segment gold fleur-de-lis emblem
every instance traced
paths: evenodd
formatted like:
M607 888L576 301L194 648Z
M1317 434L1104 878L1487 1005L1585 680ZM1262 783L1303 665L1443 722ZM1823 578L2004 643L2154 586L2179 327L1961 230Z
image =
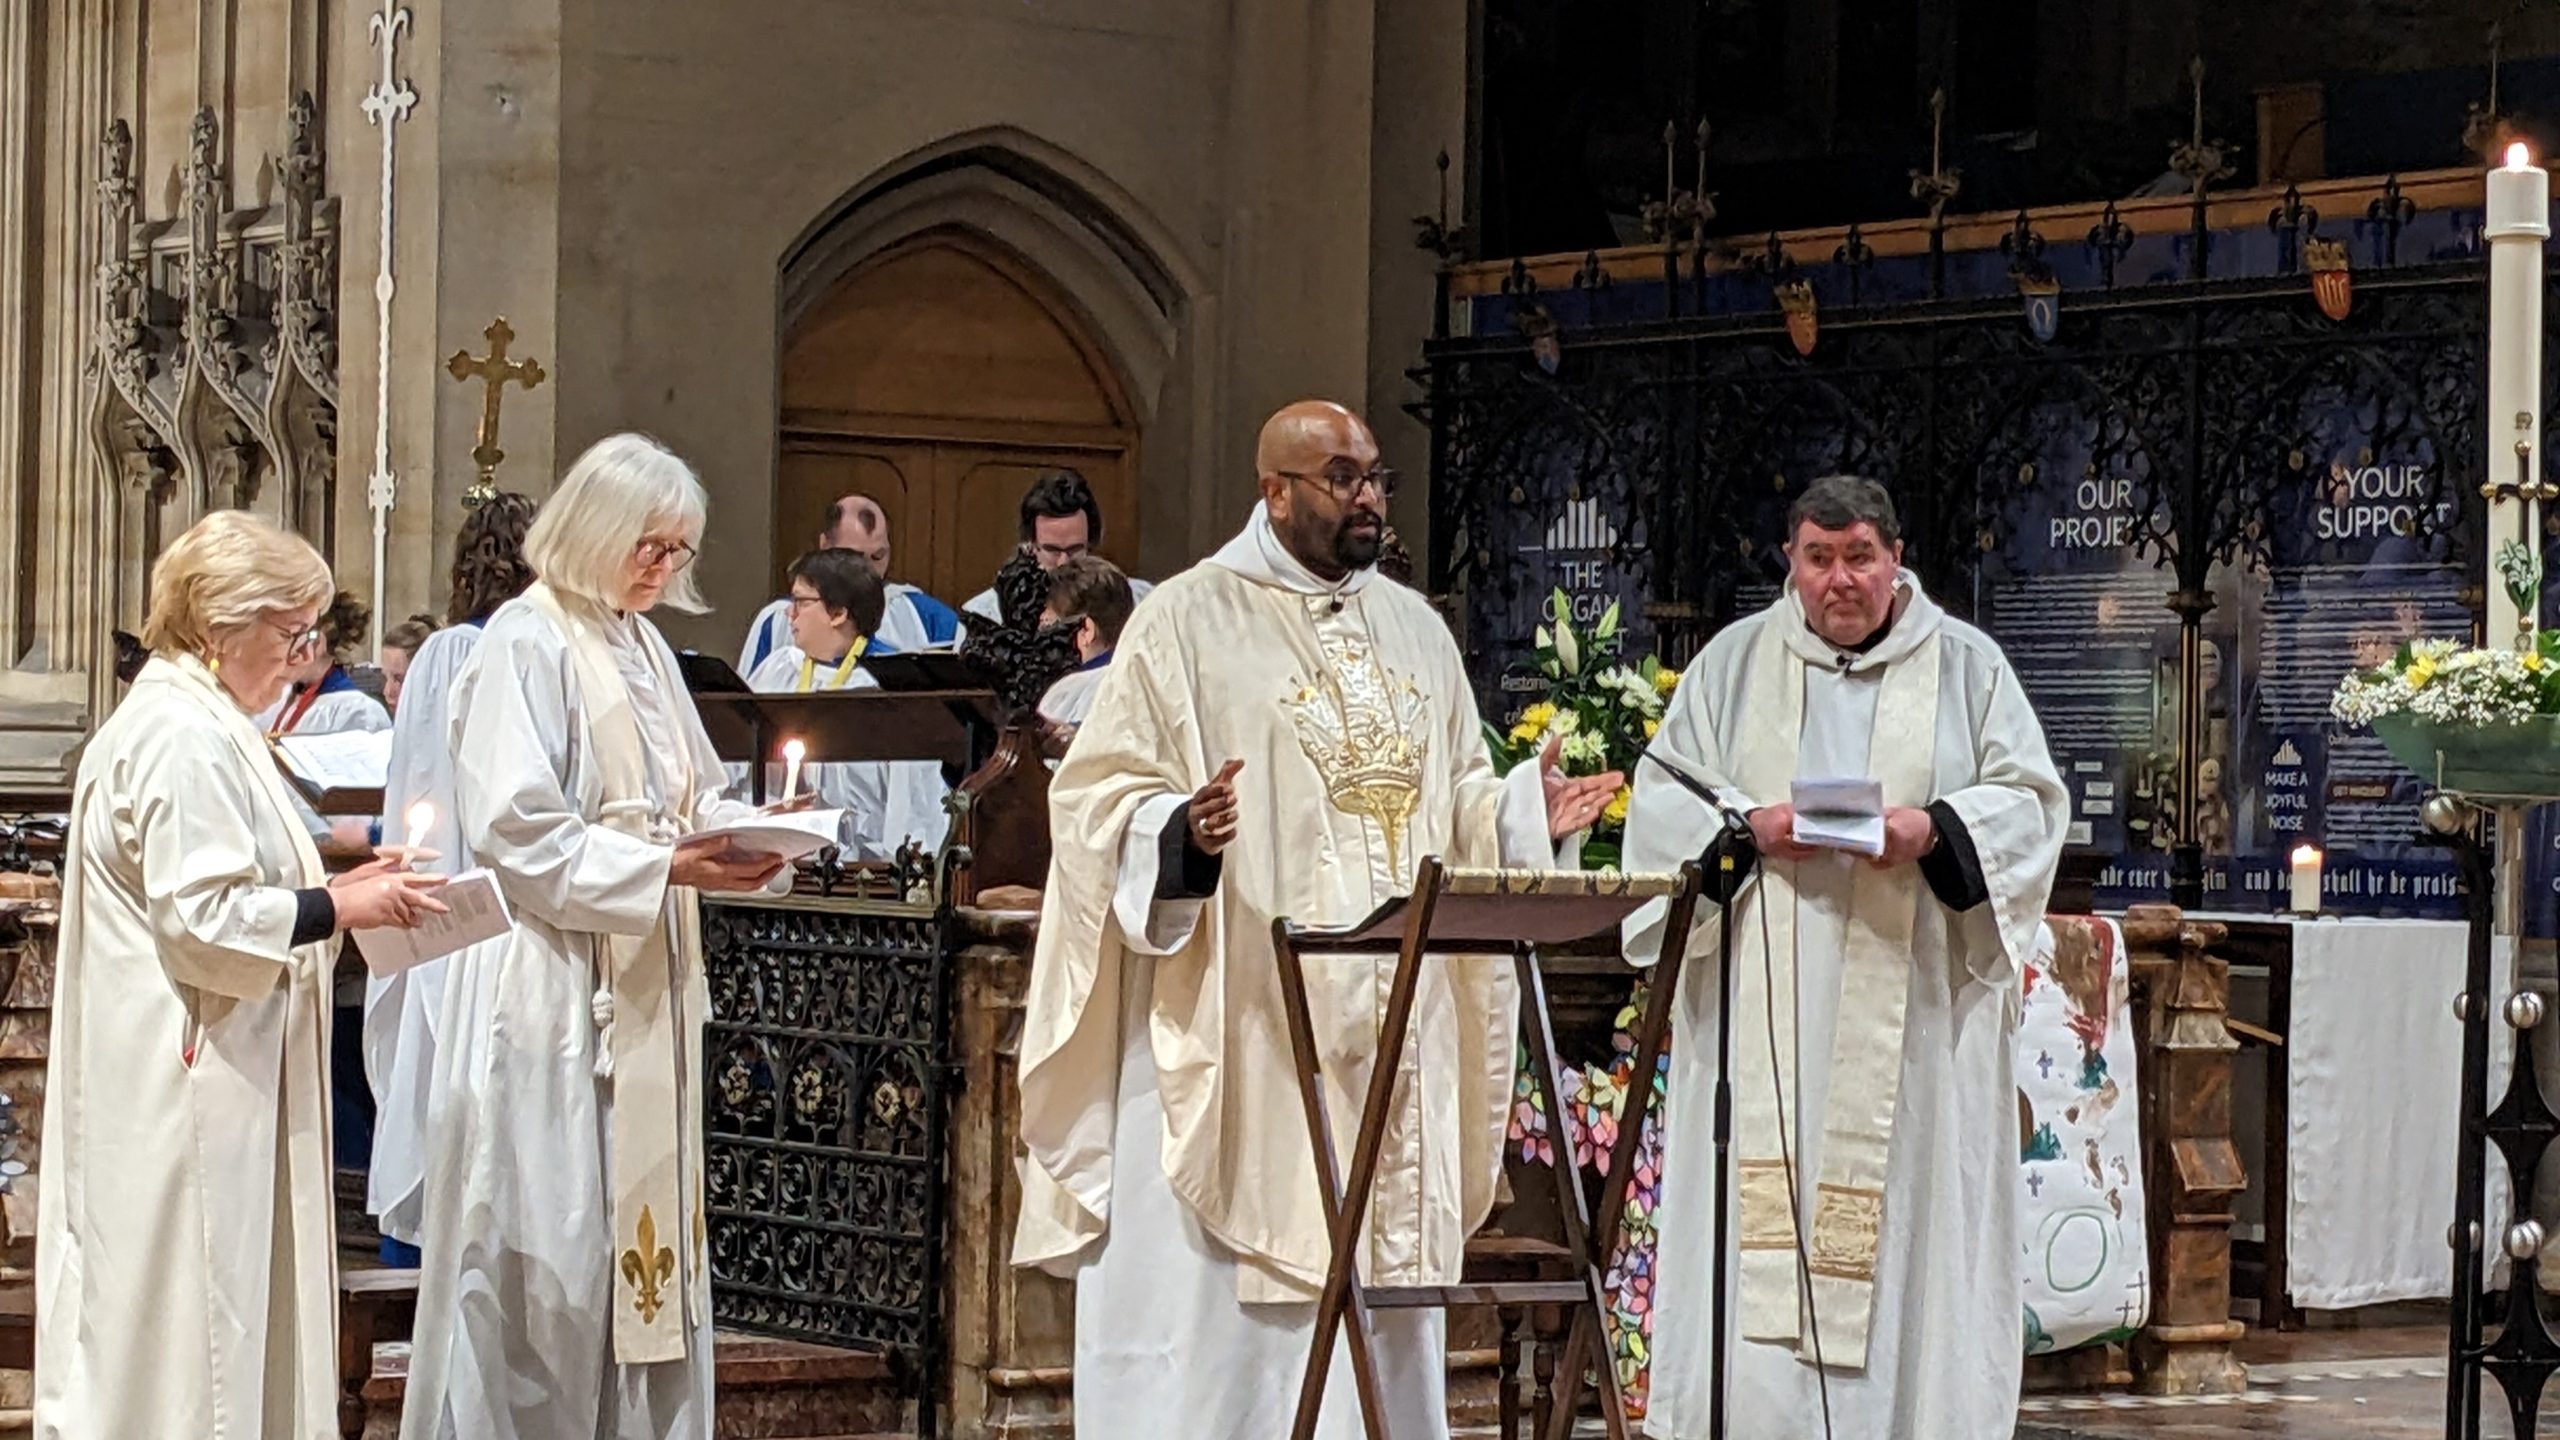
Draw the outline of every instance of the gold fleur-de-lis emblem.
M634 1306L644 1323L653 1323L664 1306L661 1290L673 1282L675 1274L675 1257L672 1249L658 1246L653 1211L644 1204L636 1229L636 1247L625 1250L621 1257L621 1273L635 1288Z

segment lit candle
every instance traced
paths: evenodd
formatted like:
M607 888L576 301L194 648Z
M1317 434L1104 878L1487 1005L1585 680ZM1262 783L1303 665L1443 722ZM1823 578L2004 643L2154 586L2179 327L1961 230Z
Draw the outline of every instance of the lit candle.
M781 799L786 805L795 799L801 767L805 753L805 744L796 737L786 741L782 748L785 765L785 782Z
M418 855L424 851L429 831L433 824L435 811L430 803L422 799L410 805L405 816L407 828L406 847L409 853L406 862L409 868L414 868Z
M2321 911L2321 892L2323 861L2322 852L2312 844L2302 844L2291 853L2290 892L2290 910L2295 914L2316 915Z
M2483 236L2489 252L2490 289L2487 409L2482 429L2488 439L2489 467L2484 473L2493 482L2518 473L2517 446L2527 447L2521 476L2538 479L2542 472L2539 455L2542 353L2543 250L2550 233L2548 172L2532 164L2528 147L2520 142L2508 146L2504 165L2487 173ZM2517 632L2520 612L2495 569L2496 540L2482 547L2488 610L2485 633L2492 644L2502 646ZM2523 500L2501 486L2490 500L2486 534L2500 538L2517 532Z

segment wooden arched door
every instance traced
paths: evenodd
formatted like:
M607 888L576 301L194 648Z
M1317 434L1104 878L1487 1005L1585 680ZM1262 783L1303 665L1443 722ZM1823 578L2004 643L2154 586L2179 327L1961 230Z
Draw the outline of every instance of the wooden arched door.
M967 232L922 235L863 263L812 308L785 339L781 370L780 463L774 560L777 576L814 533L828 503L847 492L868 493L880 502L892 523L892 575L956 606L987 586L1016 543L1020 495L1039 474L1064 465L1089 480L1105 513L1103 553L1127 565L1136 555L1138 430L1121 383L1080 318L1046 278L1007 249Z

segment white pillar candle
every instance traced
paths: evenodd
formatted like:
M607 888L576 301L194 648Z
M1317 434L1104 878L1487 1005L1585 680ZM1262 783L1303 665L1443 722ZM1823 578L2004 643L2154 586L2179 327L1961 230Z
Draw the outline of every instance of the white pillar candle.
M805 744L796 737L786 741L781 748L785 763L785 782L781 799L785 805L795 799L800 772L805 753Z
M432 828L435 813L432 804L422 799L410 805L405 815L407 830L406 838L407 864L413 869L418 855L425 849L428 832Z
M2532 164L2528 148L2521 141L2508 147L2505 164L2487 173L2483 237L2488 249L2490 291L2487 405L2482 426L2489 454L2484 479L2504 489L2517 479L2516 445L2520 440L2529 447L2525 470L2535 479L2540 477L2543 251L2550 232L2550 191L2547 171ZM2519 612L2494 565L2498 548L2519 533L2519 499L2502 492L2490 500L2484 550L2487 642L2493 647L2507 647L2518 632Z
M2304 844L2296 848L2291 855L2290 886L2290 911L2297 914L2312 915L2320 914L2323 861L2322 852L2315 846Z

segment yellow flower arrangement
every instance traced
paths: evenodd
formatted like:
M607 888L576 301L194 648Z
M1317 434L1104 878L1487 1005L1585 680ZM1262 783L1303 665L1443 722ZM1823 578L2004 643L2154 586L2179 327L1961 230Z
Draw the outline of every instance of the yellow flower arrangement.
M1510 731L1510 739L1516 744L1526 745L1543 738L1556 717L1558 707L1552 702L1540 701L1527 706Z
M1604 819L1613 824L1621 825L1625 823L1631 801L1632 791L1630 786L1621 786L1606 806L1603 813Z

